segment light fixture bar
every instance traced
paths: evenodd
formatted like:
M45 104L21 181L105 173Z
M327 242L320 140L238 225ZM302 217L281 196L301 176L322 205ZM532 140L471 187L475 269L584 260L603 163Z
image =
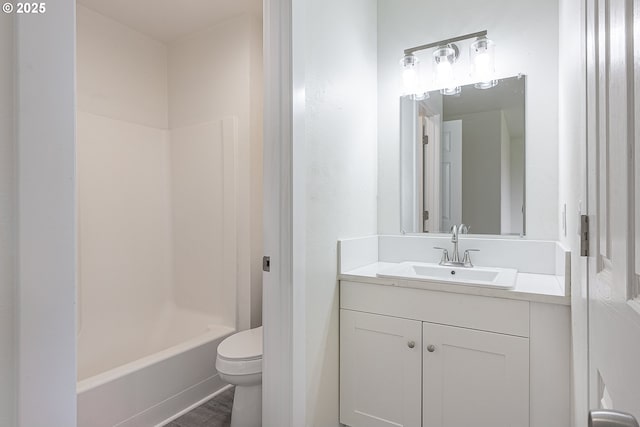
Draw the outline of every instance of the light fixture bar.
M415 52L423 50L441 46L446 45L460 41L480 37L486 37L488 32L485 30L480 32L472 33L452 38L443 40L436 42L423 45L403 50L405 55L410 55Z

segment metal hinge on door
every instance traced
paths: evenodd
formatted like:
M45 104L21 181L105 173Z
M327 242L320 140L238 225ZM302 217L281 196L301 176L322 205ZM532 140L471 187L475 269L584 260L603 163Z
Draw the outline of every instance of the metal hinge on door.
M423 145L428 145L429 141L428 135L424 135L422 139Z
M270 270L270 257L268 256L263 256L263 259L262 268L264 272L269 272Z
M423 221L428 221L429 219L429 211L424 211L423 214Z
M580 256L589 257L589 220L588 215L581 215L580 220Z

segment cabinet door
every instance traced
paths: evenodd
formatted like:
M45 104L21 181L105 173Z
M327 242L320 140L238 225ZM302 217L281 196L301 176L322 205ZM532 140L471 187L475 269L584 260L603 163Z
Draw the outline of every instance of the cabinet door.
M525 338L428 323L423 324L423 427L529 427L529 341Z
M341 332L340 341L340 422L353 427L417 427L421 426L422 336L422 322L345 310L341 310L340 325Z

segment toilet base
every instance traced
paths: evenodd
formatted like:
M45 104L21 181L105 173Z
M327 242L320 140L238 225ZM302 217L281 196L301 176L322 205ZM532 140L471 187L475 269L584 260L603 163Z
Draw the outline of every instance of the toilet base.
M242 386L238 385L235 387L234 400L232 410L231 427L262 427L262 384L248 386Z

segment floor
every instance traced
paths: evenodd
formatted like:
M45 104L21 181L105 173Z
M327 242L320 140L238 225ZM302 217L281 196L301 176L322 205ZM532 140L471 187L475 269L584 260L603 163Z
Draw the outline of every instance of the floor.
M226 390L200 406L183 415L165 426L166 427L229 427L231 419L231 412L234 394L234 387Z

